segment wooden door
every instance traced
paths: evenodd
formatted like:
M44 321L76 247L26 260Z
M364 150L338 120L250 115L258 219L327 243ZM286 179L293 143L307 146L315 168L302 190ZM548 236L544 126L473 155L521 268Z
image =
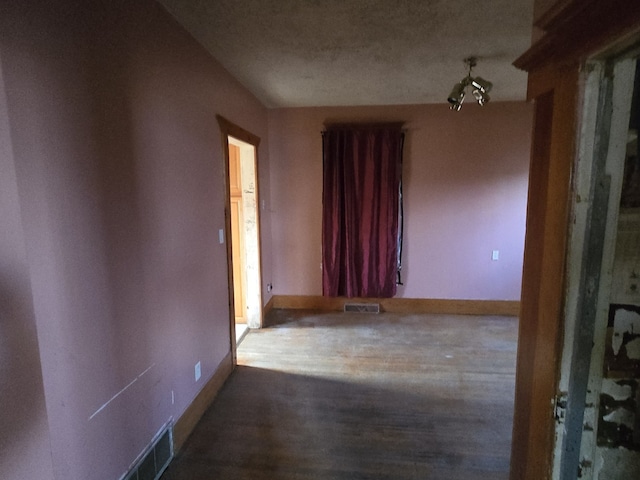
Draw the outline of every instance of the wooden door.
M245 276L244 245L243 225L244 221L243 216L242 181L240 155L240 147L229 143L229 173L230 195L230 206L233 272L234 303L235 317L236 323L246 323L246 315Z

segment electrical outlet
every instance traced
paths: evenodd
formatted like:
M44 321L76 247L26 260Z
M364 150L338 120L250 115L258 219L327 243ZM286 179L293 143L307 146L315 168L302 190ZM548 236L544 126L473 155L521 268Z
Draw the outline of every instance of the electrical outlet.
M493 250L492 253L492 260L495 261L499 260L499 250Z
M195 365L195 381L197 381L200 379L201 375L201 363L199 360Z
M171 393L171 404L174 405L175 403L175 397L174 390L172 390Z
M270 283L268 283L267 286L267 292L271 292L273 288L273 285Z

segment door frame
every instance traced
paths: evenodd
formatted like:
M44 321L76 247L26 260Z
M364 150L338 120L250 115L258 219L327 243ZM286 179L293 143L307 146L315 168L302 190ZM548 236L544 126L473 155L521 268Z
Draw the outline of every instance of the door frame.
M575 191L575 177L583 104L583 73L588 59L617 43L619 52L637 41L640 28L640 3L623 0L559 0L535 20L538 38L531 48L514 62L515 66L529 73L528 99L536 102L536 115L546 102L548 123L537 117L534 123L525 250L516 378L515 409L510 480L545 480L551 478L555 443L555 415L562 402L557 394L566 315L569 236L573 222L571 205Z
M564 338L558 387L558 394L562 399L556 410L556 440L552 479L572 479L579 470L583 478L591 478L595 464L595 441L598 427L596 417L598 410L611 286L620 197L634 83L637 49L624 54L589 60L584 71L584 90L578 151L571 208L573 223L568 244L567 279L565 307Z
M258 242L260 297L263 298L262 260L259 197L259 166L258 149L261 139L257 136L228 120L221 115L217 116L222 138L224 165L225 205L225 238L227 257L227 280L229 296L228 304L229 308L230 343L234 367L237 363L237 348L235 326L234 292L231 229L231 214L229 174L229 137L235 138L254 147L255 157L255 168L256 176L255 180L256 204L256 225ZM259 307L260 328L263 324L264 306L261 299Z

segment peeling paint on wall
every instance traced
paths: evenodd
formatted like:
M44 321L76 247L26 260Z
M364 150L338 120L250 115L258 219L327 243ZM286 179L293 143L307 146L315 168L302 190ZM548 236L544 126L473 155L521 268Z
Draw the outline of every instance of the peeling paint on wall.
M598 415L596 467L596 478L605 479L618 479L636 478L640 468L640 359L638 355L640 340L640 307L627 305L611 305L610 310Z
M596 469L599 478L634 478L640 470L640 354L640 307L632 305L610 305L610 309L598 416ZM632 471L634 476L629 476Z
M640 451L640 434L637 427L640 416L640 401L638 397L640 393L640 307L632 305L611 305L610 309L600 401L597 442L598 446L613 448L623 447L629 450Z
M640 335L639 337L631 341L626 345L626 349L627 357L631 360L640 360Z
M604 370L603 374L605 378L640 378L640 307L632 305L614 305L610 306L609 320L605 350Z
M599 477L603 480L629 480L637 478L640 467L640 452L629 452L624 449L598 449L596 464L596 470L601 473ZM615 471L615 476L609 476L603 473L604 470ZM615 465L615 469L610 467Z
M632 434L635 424L635 412L629 409L625 408L616 408L611 411L611 413L607 414L602 417L604 422L613 423L621 427L626 427Z
M623 337L626 332L632 334L635 332L640 335L640 313L631 311L623 308L614 310L614 319L612 345L615 356L619 354L620 347L622 346Z
M633 393L632 386L624 383L621 384L613 380L604 378L602 383L601 392L609 396L613 399L618 401L626 399L631 397Z
M640 197L639 168L640 148L639 136L640 126L640 62L634 59L635 65L632 100L628 103L628 91L624 94L625 98L613 96L618 100L631 108L625 148L623 172L619 172L621 165L612 163L610 173L616 186L612 191L618 189L609 201L619 201L617 206L610 205L612 223L608 224L606 234L616 243L613 252L609 248L607 260L602 265L608 271L604 276L610 275L610 284L605 287L607 280L600 284L608 298L603 308L609 308L606 329L600 324L593 350L597 362L592 365L593 382L598 393L596 420L596 446L592 464L593 469L585 469L587 480L623 480L640 478L640 387L640 255ZM619 159L622 152L610 146L608 155ZM622 84L614 81L614 91L621 92ZM618 132L620 125L614 125L612 120L611 133Z
M629 392L626 396L619 396L617 399L603 391L600 397L600 413L598 427L598 437L597 442L598 446L613 448L623 447L629 450L635 450L640 451L640 445L635 442L634 433L637 415L638 407L636 399L636 392L638 389L638 382L634 380L622 380L617 382L619 386L624 388L617 390ZM629 387L628 390L623 387Z

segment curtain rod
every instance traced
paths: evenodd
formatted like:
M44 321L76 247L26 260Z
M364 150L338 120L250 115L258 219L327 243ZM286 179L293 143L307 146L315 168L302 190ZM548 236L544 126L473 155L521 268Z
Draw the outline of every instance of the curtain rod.
M339 122L334 123L332 122L327 122L322 125L326 128L324 129L341 128L389 128L394 127L401 128L406 123L403 121L396 122L366 122L362 123L354 122L345 122L347 123Z
M361 130L375 129L388 128L396 128L400 130L403 134L408 132L408 128L402 128L405 122L395 122L391 123L376 123L358 124L354 123L332 124L324 124L324 129L319 133L323 134L330 130L338 130L342 129Z

